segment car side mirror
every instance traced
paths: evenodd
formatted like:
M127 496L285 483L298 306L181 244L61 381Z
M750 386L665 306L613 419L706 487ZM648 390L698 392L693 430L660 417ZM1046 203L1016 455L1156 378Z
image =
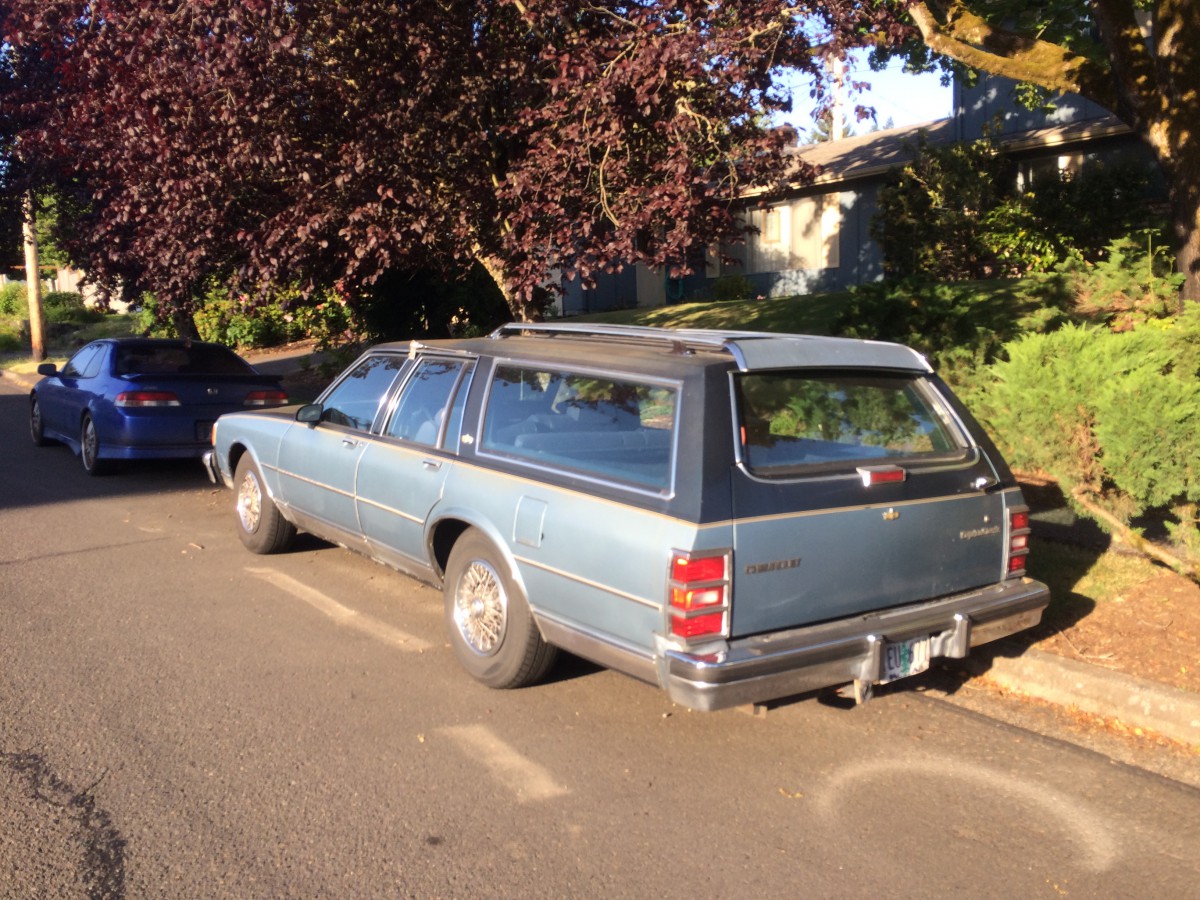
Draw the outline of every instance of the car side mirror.
M38 375L45 376L53 376L58 374L57 366L53 363L42 363L37 366L36 371Z
M301 406L297 411L295 417L296 421L307 424L311 426L318 424L322 419L323 411L323 406L318 403L312 403Z

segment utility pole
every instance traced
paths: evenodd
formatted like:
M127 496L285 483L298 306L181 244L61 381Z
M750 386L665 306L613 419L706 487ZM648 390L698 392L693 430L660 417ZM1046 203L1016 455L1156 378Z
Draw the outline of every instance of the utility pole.
M844 59L839 56L834 56L831 61L833 77L833 102L830 109L830 141L840 141L845 135L844 121L845 117L845 66Z
M28 299L32 355L35 361L43 361L46 357L44 334L44 319L41 298L41 283L36 232L36 208L32 191L26 193L23 202L23 225L27 294Z

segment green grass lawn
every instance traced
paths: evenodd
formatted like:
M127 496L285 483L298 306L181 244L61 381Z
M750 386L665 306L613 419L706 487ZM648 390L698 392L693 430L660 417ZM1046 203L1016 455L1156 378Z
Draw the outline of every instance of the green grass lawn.
M573 317L571 321L684 328L730 329L790 333L831 334L834 321L850 297L848 291L806 296L719 302L699 302L641 309L630 309Z

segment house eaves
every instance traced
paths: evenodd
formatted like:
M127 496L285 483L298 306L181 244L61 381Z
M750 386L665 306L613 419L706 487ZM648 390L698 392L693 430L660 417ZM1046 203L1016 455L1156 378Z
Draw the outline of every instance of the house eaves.
M929 144L940 146L954 144L959 138L955 119L950 118L798 147L791 152L796 161L815 166L819 172L813 181L793 184L794 189L839 185L881 176L914 160L922 135ZM1045 149L1073 147L1108 138L1127 136L1133 133L1129 127L1112 116L1000 136L996 142L1006 153L1024 153Z

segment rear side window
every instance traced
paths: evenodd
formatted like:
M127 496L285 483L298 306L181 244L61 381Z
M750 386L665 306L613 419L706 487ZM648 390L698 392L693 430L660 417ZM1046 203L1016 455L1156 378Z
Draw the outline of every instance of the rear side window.
M678 390L676 386L511 365L499 365L489 388L481 450L661 492L670 491Z
M968 445L950 411L932 386L919 376L856 373L763 372L735 375L743 459L750 470L763 475L793 475L848 468L864 464L962 455Z
M76 353L63 368L62 377L79 378L92 378L99 374L100 365L104 355L102 344L93 344L85 347Z
M418 363L402 392L399 402L386 431L388 435L428 446L436 445L445 420L450 410L453 393L465 363L460 360L425 359Z

